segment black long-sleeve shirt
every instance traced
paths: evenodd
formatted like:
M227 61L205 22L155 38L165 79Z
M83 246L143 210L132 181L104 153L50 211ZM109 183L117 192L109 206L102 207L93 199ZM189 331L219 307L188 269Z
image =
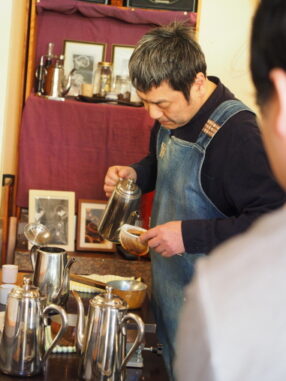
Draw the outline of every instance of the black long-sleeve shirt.
M219 210L225 214L228 218L218 219L196 220L186 220L182 222L182 232L185 250L190 253L207 253L220 243L234 235L246 230L255 219L264 213L271 211L283 205L286 199L285 193L277 184L270 169L254 114L243 110L231 118L215 135L207 149L201 175L202 186L206 194ZM234 95L215 77L208 77L211 81L217 84L217 88L193 118L185 125L172 131L173 136L191 142L195 142L199 134L210 115L221 102L230 99L235 99ZM157 169L156 146L156 139L160 124L156 122L151 133L149 155L138 163L131 165L136 170L138 178L137 183L145 193L155 189Z

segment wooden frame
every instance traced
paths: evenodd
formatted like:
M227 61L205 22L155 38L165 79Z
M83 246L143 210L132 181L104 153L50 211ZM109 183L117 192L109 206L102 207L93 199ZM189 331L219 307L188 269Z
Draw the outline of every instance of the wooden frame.
M109 241L102 238L97 231L98 224L103 213L107 203L106 201L91 200L87 200L79 199L78 202L77 234L77 241L76 246L77 250L89 251L108 252L114 252L116 248L115 244Z
M75 193L66 191L35 190L29 190L29 223L39 223L45 225L52 235L48 245L60 247L68 251L74 251L75 235Z
M121 45L113 44L112 47L112 55L113 71L113 75L115 79L116 75L129 76L128 66L129 60L135 48L135 46L129 45Z
M76 96L80 94L81 89L81 85L85 83L92 84L93 80L94 73L97 67L98 62L103 61L105 56L106 44L102 43L95 43L82 41L64 40L64 71L66 78L71 70L75 67L76 71L72 76L72 83L71 88L68 95L72 95Z

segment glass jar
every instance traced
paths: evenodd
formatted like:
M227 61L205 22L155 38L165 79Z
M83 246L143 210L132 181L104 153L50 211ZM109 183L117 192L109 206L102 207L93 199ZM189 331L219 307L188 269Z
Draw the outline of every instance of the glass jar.
M112 69L112 63L110 62L99 62L96 69L93 82L93 94L96 96L105 97L107 93L109 93L111 89Z
M117 75L115 81L115 91L118 96L118 99L123 100L129 101L130 99L131 83L128 75Z

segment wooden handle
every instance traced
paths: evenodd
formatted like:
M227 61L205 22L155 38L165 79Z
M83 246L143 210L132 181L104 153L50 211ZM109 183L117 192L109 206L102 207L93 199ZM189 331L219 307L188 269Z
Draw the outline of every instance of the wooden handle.
M70 274L70 280L84 284L95 287L105 288L106 287L106 283L95 280L82 276L75 274Z

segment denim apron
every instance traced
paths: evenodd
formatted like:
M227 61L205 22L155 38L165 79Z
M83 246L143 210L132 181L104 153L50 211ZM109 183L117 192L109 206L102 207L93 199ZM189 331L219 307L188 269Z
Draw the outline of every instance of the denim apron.
M250 110L238 100L230 100L222 103L211 115L198 137L197 141L193 143L182 140L170 135L170 130L161 127L158 133L157 142L157 157L158 165L156 189L152 212L151 227L162 224L169 221L180 220L225 218L225 216L213 203L207 196L202 188L201 181L201 171L205 156L206 149L217 132L226 122L230 117L243 110ZM184 287L191 281L194 271L194 264L197 259L205 254L193 254L183 253L182 256L176 255L166 259L151 249L152 275L152 303L157 325L157 331L159 342L163 344L163 356L170 378L173 379L172 372L172 364L174 357L174 344L177 326L178 314L183 302L183 295Z

